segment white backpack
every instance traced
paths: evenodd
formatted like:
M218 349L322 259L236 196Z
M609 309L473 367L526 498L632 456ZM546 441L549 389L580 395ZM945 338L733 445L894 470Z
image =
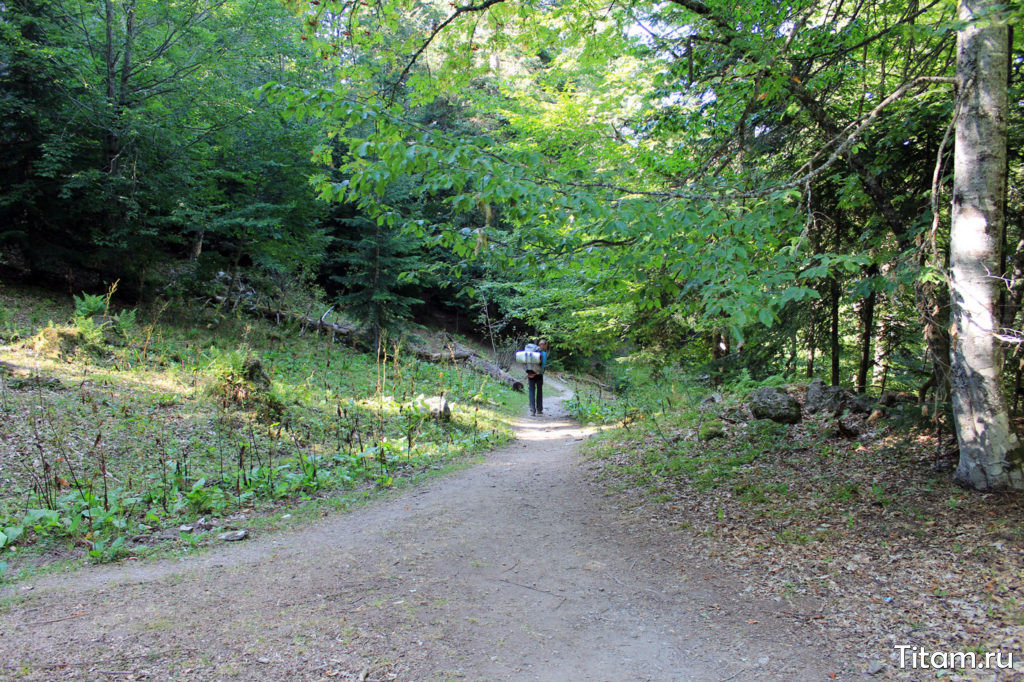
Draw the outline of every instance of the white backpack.
M524 366L525 370L539 373L542 368L542 355L539 346L534 343L527 343L522 351L516 352L515 357L516 363Z

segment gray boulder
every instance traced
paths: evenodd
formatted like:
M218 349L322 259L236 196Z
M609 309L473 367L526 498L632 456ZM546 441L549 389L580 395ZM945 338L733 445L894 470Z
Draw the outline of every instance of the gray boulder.
M849 391L837 386L826 386L821 379L814 379L807 388L805 404L808 413L813 414L819 411L835 412L841 409L845 403L853 399L853 394Z
M763 387L753 392L749 399L751 411L755 418L762 419L769 419L776 422L789 424L798 423L801 419L801 409L797 400L781 389L772 387Z
M847 401L846 405L852 412L864 414L869 414L873 411L875 403L874 399L865 394L855 396L851 399Z
M721 403L724 399L723 393L715 392L705 397L700 401L699 405L701 409L709 408L716 404Z
M225 532L217 536L219 540L227 542L235 542L243 540L248 537L248 531L242 529Z

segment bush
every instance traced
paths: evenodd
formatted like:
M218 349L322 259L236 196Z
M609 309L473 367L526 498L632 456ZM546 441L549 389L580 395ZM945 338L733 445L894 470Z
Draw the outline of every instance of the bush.
M91 295L83 292L81 297L73 295L75 307L75 317L90 318L94 316L105 314L108 307L107 303L108 301L107 297L100 295Z

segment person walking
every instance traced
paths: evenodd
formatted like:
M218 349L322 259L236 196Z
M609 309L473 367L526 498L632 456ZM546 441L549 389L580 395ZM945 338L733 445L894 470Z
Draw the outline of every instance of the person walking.
M548 345L547 340L541 339L537 344L541 360L539 364L539 370L532 368L527 369L529 403L531 416L543 415L543 374L546 364Z

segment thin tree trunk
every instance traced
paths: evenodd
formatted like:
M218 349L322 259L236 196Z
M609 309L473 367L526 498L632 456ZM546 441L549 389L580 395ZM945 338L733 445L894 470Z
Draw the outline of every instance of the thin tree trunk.
M929 282L917 286L920 305L923 310L924 324L923 333L929 358L932 366L932 376L928 385L934 390L933 399L934 410L933 417L937 418L941 407L949 401L950 391L950 369L949 365L951 341L949 334L949 307L946 301L940 298L940 293L948 293L945 287L941 287L935 283Z
M871 344L874 334L874 324L876 300L876 293L873 288L864 301L860 313L862 325L860 340L860 359L855 389L857 393L862 394L866 392L867 382L867 376L872 364ZM873 266L868 273L870 277L877 274L877 268Z
M809 328L807 332L806 339L809 353L808 358L806 374L808 379L813 378L814 374L814 369L816 345L815 333L816 313L816 309L812 306L811 316L811 320Z
M999 330L999 280L991 275L999 272L1005 221L1006 163L1008 100L1007 94L1008 30L997 0L966 0L959 4L959 17L965 27L959 31L957 72L959 105L954 162L954 189L950 246L951 310L954 338L951 355L951 382L953 411L961 457L954 477L957 482L981 490L1004 488L1024 489L1024 451L1010 422L1001 387L1003 361Z
M1013 418L1020 417L1020 405L1022 394L1024 391L1024 356L1018 360L1014 385L1013 406Z
M829 281L830 295L830 343L831 377L831 386L840 386L840 356L841 350L839 330L839 304L840 290L838 282L834 276Z
M104 170L111 178L116 171L116 165L119 152L115 124L117 103L116 80L116 52L114 44L114 32L115 12L112 0L105 0L104 5L105 37L104 63L105 73L105 92L109 118L104 136L102 153L103 157Z
M875 310L878 321L874 355L872 385L884 387L888 368L890 348L891 318L889 314L882 314ZM884 302L884 296L881 302L876 303L876 308L880 308Z
M713 360L720 360L729 354L730 347L728 333L717 329L712 335L712 352Z

